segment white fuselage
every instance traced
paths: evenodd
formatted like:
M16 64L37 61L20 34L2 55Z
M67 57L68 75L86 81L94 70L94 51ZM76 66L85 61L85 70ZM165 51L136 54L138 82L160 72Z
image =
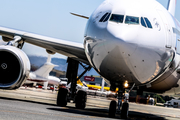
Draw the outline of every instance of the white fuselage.
M95 10L89 19L86 27L84 44L86 55L91 64L97 72L107 79L111 84L121 84L127 80L131 83L141 86L158 91L162 91L167 90L171 88L176 85L178 81L180 76L175 70L178 68L179 64L180 42L178 45L178 41L180 34L180 29L179 22L160 4L154 0L106 0ZM149 26L148 20L151 24Z
M48 79L48 84L55 85L59 86L60 82L60 79L54 76L49 76Z
M41 76L37 76L35 73L31 72L29 75L29 77L26 81L25 83L35 83L42 84L42 86L44 82L48 82L48 84L53 85L57 85L57 87L60 83L60 79L54 76L49 76L46 78L45 78Z

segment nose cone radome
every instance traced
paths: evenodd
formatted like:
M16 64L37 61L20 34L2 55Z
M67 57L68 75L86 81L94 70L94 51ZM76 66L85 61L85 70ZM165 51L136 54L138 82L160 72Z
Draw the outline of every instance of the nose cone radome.
M105 35L108 35L104 38L108 39L105 43L104 41L105 50L109 53L111 53L112 57L112 58L121 59L127 58L127 57L132 55L136 50L138 46L138 36L137 32L138 30L138 26L131 26L120 24L122 25L115 23L109 23L107 27L107 29L108 33Z

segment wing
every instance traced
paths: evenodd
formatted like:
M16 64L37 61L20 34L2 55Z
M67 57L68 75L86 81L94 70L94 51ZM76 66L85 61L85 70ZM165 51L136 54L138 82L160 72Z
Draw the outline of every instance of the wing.
M82 62L86 64L90 64L89 63L85 54L85 50L84 49L83 44L74 42L67 41L59 39L57 39L49 37L39 35L22 31L17 30L13 29L11 29L4 27L0 27L0 35L4 38L8 39L9 40L13 40L14 36L20 36L25 42L41 47L51 51L59 53L71 58Z

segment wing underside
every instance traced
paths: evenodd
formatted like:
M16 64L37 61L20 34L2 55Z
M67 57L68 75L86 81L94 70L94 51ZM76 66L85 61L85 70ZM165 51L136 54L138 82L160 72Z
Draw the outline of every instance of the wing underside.
M53 38L39 35L22 31L14 30L16 29L11 29L4 27L0 27L0 35L9 39L12 40L14 39L14 36L20 36L24 42L25 42L41 47L51 51L56 52L71 58L82 62L86 64L90 64L89 63L86 57L84 48L82 43L71 42L69 41Z

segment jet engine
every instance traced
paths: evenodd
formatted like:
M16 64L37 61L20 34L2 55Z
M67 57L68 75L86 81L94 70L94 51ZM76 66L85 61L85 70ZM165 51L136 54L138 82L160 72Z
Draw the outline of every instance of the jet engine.
M11 46L7 46L1 45L3 46L0 46L0 80L0 88L3 89L16 89L20 87L25 81L29 75L30 69L30 63L28 58L26 54L21 50L15 47Z

